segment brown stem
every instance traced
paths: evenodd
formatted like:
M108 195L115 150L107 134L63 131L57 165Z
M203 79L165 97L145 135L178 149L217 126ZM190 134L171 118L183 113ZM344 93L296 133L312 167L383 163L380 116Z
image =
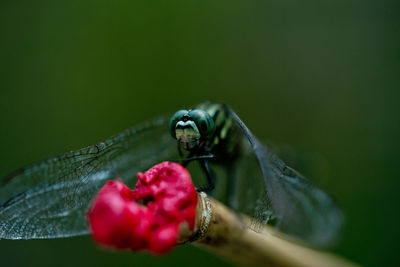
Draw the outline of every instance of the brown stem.
M195 231L190 234L186 232L182 235L181 242L184 243L189 241L193 244L220 255L237 264L256 266L357 266L347 260L333 254L316 250L285 240L270 227L266 226L263 234L258 233L244 226L243 221L238 218L237 214L222 204L206 195L203 191L199 196Z

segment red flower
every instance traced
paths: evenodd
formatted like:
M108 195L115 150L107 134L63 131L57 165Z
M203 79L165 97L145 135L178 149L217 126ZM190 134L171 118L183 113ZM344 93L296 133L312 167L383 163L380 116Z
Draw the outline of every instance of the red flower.
M193 229L195 221L195 213L197 201L197 194L191 180L190 174L180 164L169 162L164 162L153 167L146 172L137 174L139 179L134 190L131 190L119 180L107 182L95 198L87 215L94 239L101 244L121 249L140 250L147 250L157 253L163 253L168 251L177 244L180 224L187 223L189 229Z

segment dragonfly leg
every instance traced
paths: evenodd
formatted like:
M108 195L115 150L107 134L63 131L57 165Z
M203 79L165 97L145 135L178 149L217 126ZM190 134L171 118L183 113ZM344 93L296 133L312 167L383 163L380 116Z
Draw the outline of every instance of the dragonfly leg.
M193 160L189 160L187 159L191 159L191 157L192 157L194 153L192 152L189 154L187 158L183 159L181 158L184 158L184 154L183 153L180 145L178 143L177 147L179 155L181 159L179 160L172 160L172 162L175 162L180 164L185 167Z
M209 155L203 155L191 157L190 156L186 158L181 160L182 165L184 166L190 162L192 161L199 160L206 160L213 159L216 157L212 154L207 154Z
M191 162L197 160L204 160L213 159L216 157L211 153L210 153L208 149L205 147L203 151L202 151L199 156L199 152L190 152L188 156L185 159L180 145L178 143L178 150L179 154L182 159L178 161L177 162L181 164L181 165L185 167Z
M197 188L197 191L200 192L208 192L214 189L215 188L215 184L213 175L208 163L208 160L201 160L200 163L201 166L205 172L207 177L208 182L208 186L204 187Z
M190 153L187 158L182 159L178 162L183 166L186 167L192 160L191 161L193 154L194 153Z
M214 159L216 157L212 154L197 156L193 156L193 158L191 153L187 158L182 159L178 160L172 160L170 161L178 163L185 167L191 162L197 160L201 161L202 160Z

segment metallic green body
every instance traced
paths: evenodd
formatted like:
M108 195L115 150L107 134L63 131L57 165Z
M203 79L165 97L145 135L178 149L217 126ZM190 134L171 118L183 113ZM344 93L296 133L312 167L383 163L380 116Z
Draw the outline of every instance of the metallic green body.
M215 131L213 136L207 140L205 144L208 149L215 155L215 162L222 162L231 161L239 155L238 150L240 149L240 145L242 138L240 131L233 121L229 114L230 114L226 105L222 103L214 103L206 102L201 104L196 108L203 110L209 114L212 118L214 122L215 126Z

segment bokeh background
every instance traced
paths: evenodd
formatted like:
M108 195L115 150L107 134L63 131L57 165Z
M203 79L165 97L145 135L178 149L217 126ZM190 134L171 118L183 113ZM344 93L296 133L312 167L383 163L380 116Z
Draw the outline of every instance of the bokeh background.
M233 107L257 137L275 145L287 161L335 196L346 214L346 226L340 243L334 251L351 260L367 266L388 266L398 264L399 214L399 159L400 31L399 1L357 0L313 1L274 0L168 1L43 1L3 0L0 6L0 177L16 168L47 157L92 144L130 126L162 113L192 106L204 100L223 101ZM68 239L19 241L0 240L0 266L133 266L170 265L201 266L228 265L224 260L192 246L181 246L163 257L155 257L146 253L112 252L99 249L88 236Z

